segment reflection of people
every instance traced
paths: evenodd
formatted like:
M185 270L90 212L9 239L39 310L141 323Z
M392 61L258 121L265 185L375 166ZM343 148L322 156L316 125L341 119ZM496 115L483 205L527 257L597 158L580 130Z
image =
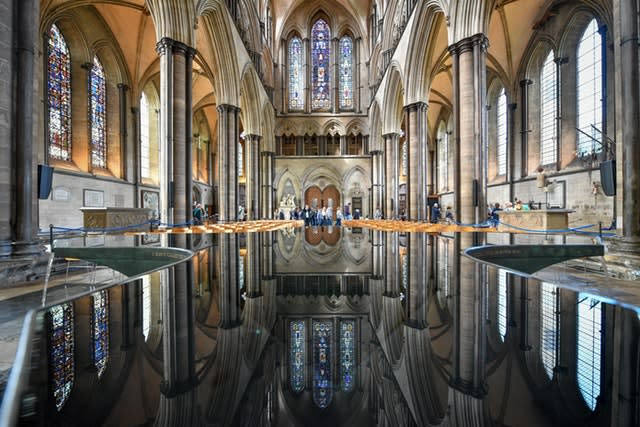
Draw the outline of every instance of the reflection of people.
M238 215L237 220L240 221L244 221L245 219L245 210L243 206L241 205L239 205L238 210Z
M446 209L445 214L445 218L447 222L447 223L451 224L454 223L454 219L453 212L451 206L447 206Z

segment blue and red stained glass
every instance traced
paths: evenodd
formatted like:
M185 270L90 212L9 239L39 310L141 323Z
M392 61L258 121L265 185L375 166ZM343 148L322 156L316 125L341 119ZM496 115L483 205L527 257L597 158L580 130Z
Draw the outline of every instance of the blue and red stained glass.
M74 312L72 303L64 303L50 309L51 320L50 337L50 365L51 381L56 408L60 411L69 397L74 384L75 374L74 345Z
M355 329L355 320L345 320L340 322L340 362L342 389L343 391L348 392L353 391L355 378L355 343L354 339Z
M290 323L290 343L291 348L290 359L290 381L292 392L299 393L303 391L305 387L305 379L306 341L306 335L305 320L295 320Z
M340 56L339 60L340 74L339 92L340 102L340 109L353 109L353 42L350 36L343 36L340 40Z
M304 58L301 39L297 37L293 37L289 43L289 110L294 111L300 111L304 109L304 94L303 89L305 80L304 77Z
M109 302L108 293L105 289L92 295L93 299L92 327L93 343L93 357L94 365L97 369L99 378L102 376L107 367L109 355Z
M312 97L311 101L313 110L329 110L331 107L330 64L331 41L329 28L327 24L324 20L320 19L312 27L311 49L312 71Z
M48 123L48 151L51 158L67 161L71 161L71 61L69 51L63 36L55 24L50 29L48 34L47 83Z
M106 120L106 84L104 72L104 68L96 56L94 56L90 74L89 92L90 96L90 109L89 114L90 130L91 156L92 166L95 168L106 168L107 155Z
M331 352L332 334L332 323L329 321L313 321L313 399L316 405L322 409L328 407L331 402L333 393Z

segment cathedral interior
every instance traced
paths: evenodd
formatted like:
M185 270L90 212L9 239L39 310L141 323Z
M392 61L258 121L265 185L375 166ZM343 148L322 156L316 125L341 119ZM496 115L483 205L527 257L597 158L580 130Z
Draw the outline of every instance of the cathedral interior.
M0 152L0 248L0 426L27 425L78 426L326 426L635 426L640 424L640 66L640 3L629 0L0 0ZM497 257L490 263L471 256L469 248L492 248ZM555 254L556 262L528 271L541 252ZM598 252L598 256L557 256L580 248ZM519 250L526 254L513 265L502 262Z

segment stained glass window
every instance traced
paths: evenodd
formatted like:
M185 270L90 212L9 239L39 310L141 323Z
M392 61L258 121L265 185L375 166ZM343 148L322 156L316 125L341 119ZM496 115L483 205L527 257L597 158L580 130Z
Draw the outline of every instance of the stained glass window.
M343 36L340 40L340 56L339 60L340 72L340 109L351 109L354 107L353 102L353 42L350 36Z
M92 327L93 339L93 356L94 364L98 371L98 377L100 378L106 369L109 355L109 300L107 291L103 290L92 295L93 299Z
M541 309L540 313L541 321L541 325L540 348L542 363L549 379L553 379L553 371L557 364L559 329L558 294L557 287L543 281L541 289Z
M89 117L90 123L91 157L92 166L98 168L106 168L107 153L106 130L106 86L103 66L95 55L93 61L90 73L90 82L89 86L90 106Z
M542 69L540 78L541 102L541 123L540 128L541 138L541 164L546 165L555 163L557 159L557 90L558 83L557 67L554 61L554 53L552 50L546 58Z
M304 57L302 47L302 40L298 37L293 37L289 43L289 109L293 111L301 111L304 107L304 95L303 90L305 82L304 73Z
M355 330L355 320L342 320L340 326L340 364L341 370L342 390L348 392L354 390L355 376L355 342L354 338Z
M503 88L500 93L497 104L497 175L505 175L507 171L507 101L505 89Z
M71 161L71 61L69 51L63 36L55 24L49 29L48 41L47 84L48 112L48 137L49 157L66 161Z
M602 313L601 304L598 300L592 298L586 294L580 293L578 297L577 312L577 380L579 389L584 400L587 405L591 410L595 409L600 392L601 380Z
M599 33L597 22L593 19L585 31L579 43L577 57L577 94L578 126L584 133L578 131L578 144L577 151L581 154L601 151L601 145L594 140L600 140L599 132L602 128L602 87L603 83L602 74L602 37Z
M73 305L69 302L50 308L51 319L50 344L50 366L52 378L53 391L55 403L57 410L61 410L70 395L74 382L74 371L75 367L74 352L74 316Z
M245 172L244 171L244 142L239 142L238 145L238 156L237 160L238 168L238 176L244 176Z
M332 385L331 354L332 350L331 346L332 338L332 323L329 321L313 321L313 399L316 405L320 408L326 408L331 403L333 390Z
M311 39L312 80L312 99L311 101L313 110L327 110L331 108L330 77L330 45L331 41L329 28L327 24L324 20L320 19L312 26Z
M149 104L146 96L143 92L140 98L140 162L141 178L150 178L151 176L150 172L151 168L150 157L150 141L149 132L150 128L149 111Z
M306 339L305 320L297 320L290 323L290 376L291 387L292 391L298 393L303 391L305 386L305 371L306 349Z

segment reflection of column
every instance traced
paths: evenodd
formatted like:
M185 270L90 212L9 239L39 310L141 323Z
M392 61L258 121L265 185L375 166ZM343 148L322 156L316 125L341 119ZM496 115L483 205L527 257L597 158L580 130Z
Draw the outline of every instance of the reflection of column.
M427 324L426 316L427 306L427 292L428 270L430 263L426 254L428 249L427 242L428 235L423 233L407 233L408 246L409 266L406 296L407 319L407 323L413 327L421 329L426 328Z
M240 320L240 299L238 281L238 258L239 254L238 237L236 234L221 234L219 244L219 256L218 263L220 274L220 309L221 315L220 326L223 328L232 328L238 325Z
M236 217L239 187L238 180L237 160L239 135L239 108L228 104L223 104L217 106L218 114L218 137L219 183L219 219L222 221L233 221Z
M191 201L192 168L191 159L191 125L192 121L191 98L191 83L192 63L195 53L194 49L180 42L164 37L157 43L156 48L160 58L160 66L161 86L160 90L161 134L160 152L161 158L161 216L164 222L175 223L184 223L190 221L192 216Z
M460 238L456 237L453 254L454 258L452 279L454 323L453 350L451 386L465 394L471 395L475 397L482 397L486 395L484 368L485 358L485 339L484 308L487 303L486 299L485 288L481 282L480 265L469 258L460 256ZM457 276L458 282L454 282Z
M34 91L34 69L39 2L32 0L27 0L14 3L17 10L17 24L15 58L17 70L14 75L15 95L15 138L14 149L15 167L12 163L11 149L6 141L12 132L3 133L2 143L5 148L2 163L3 176L15 174L15 188L12 192L10 182L3 178L3 192L5 196L2 206L8 210L0 216L0 255L9 255L11 251L11 207L15 205L15 211L13 231L15 241L14 254L19 255L35 254L43 251L35 240L34 232L37 228L37 217L34 213L33 159L37 157L33 153L33 135L35 111L33 107ZM2 111L2 122L11 115L5 115L6 111ZM12 90L8 89L2 93L10 94ZM5 75L0 78L6 84ZM10 200L15 193L15 201ZM3 86L10 88L12 83Z
M197 379L195 373L195 352L194 329L195 319L193 305L193 286L194 282L193 261L179 264L169 271L168 280L162 281L164 300L162 305L163 315L163 363L164 369L162 387L162 394L168 397L173 397L192 389L197 385ZM178 246L183 247L184 242L179 242Z
M427 221L427 202L426 198L428 169L427 156L428 147L427 142L427 104L422 102L418 102L405 107L406 128L407 130L406 141L409 150L408 157L409 164L408 169L407 208L408 218L421 221Z
M247 270L246 280L245 280L248 298L254 298L262 295L260 286L262 277L260 270L260 265L262 254L260 243L263 237L262 233L248 233L246 242L247 246L247 256L246 260Z
M399 250L399 237L398 232L389 232L385 235L386 239L385 274L385 296L392 297L399 297L399 282L401 274L401 268L398 250Z
M456 205L459 210L458 220L463 223L478 223L486 220L486 205L485 201L486 179L485 150L487 137L486 112L486 52L489 40L482 34L478 34L464 39L449 47L453 63L453 88L454 136L456 181L455 185Z
M398 148L399 134L395 133L384 134L383 136L385 143L385 210L384 214L386 219L392 219L398 217L398 168Z

